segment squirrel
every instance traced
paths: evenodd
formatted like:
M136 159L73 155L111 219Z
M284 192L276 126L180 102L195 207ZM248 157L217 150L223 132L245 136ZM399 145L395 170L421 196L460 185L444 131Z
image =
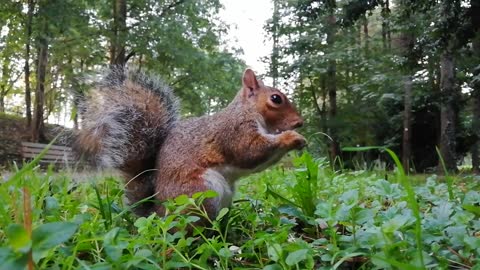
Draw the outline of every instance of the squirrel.
M83 122L77 138L77 146L85 153L91 156L98 165L119 169L126 182L125 193L130 205L150 196L162 202L184 194L190 196L198 192L214 190L219 196L204 200L202 205L210 218L214 218L222 208L231 206L234 189L234 183L239 177L263 170L280 160L288 151L303 148L306 144L305 138L294 130L303 125L303 120L288 98L278 89L264 85L249 68L244 71L241 88L231 103L224 109L214 114L184 119L179 118L179 103L169 87L156 77L145 73L129 71L124 68L110 68L105 76L95 84L85 101L82 110ZM135 207L132 212L140 216L147 216L155 212L161 216L165 215L165 207L152 201L147 201Z

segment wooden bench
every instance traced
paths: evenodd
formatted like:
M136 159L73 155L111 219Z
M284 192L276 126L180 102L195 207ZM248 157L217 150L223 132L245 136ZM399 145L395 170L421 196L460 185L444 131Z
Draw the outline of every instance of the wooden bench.
M76 163L76 158L73 152L71 147L61 146L55 145L51 145L47 151L38 162L45 164L67 165ZM21 142L21 151L23 159L33 159L41 153L47 146L47 144L34 143L28 142Z

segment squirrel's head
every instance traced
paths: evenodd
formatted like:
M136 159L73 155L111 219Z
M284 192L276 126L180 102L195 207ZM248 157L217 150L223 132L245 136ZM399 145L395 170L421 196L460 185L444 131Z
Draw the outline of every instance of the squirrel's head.
M276 134L288 130L292 130L303 125L303 120L302 118L293 105L281 91L275 88L264 85L262 81L257 79L254 73L251 69L246 69L242 80L243 84L241 92L243 102L244 102L253 107L263 118L265 125L265 127L269 133Z

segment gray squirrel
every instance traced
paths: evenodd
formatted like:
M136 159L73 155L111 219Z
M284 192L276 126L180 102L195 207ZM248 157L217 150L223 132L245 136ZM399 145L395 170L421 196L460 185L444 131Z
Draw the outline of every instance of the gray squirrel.
M77 144L83 152L91 156L101 166L118 169L122 174L126 182L126 197L132 204L155 194L154 198L163 201L185 194L189 196L195 193L213 189L219 196L203 200L203 206L210 218L214 218L222 208L230 206L234 190L234 183L239 177L263 170L280 160L289 150L304 148L306 142L305 138L294 130L303 124L302 118L286 96L277 89L265 85L257 79L252 69L246 69L243 75L242 87L231 103L224 109L212 115L184 119L180 119L178 101L168 86L155 77L139 72L126 71L122 68L112 68L93 88L84 104L82 126L77 138ZM165 209L163 205L148 201L137 206L133 210L137 215L146 216L154 212L161 216L165 215Z

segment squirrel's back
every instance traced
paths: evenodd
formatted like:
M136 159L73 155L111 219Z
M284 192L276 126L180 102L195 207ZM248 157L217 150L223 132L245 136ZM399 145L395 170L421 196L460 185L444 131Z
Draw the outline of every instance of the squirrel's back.
M82 125L77 137L77 146L81 151L92 159L98 166L118 169L123 173L127 183L127 196L132 203L154 194L152 177L157 153L168 133L176 123L179 117L177 99L173 94L170 88L156 77L141 72L131 71L118 67L108 70L90 91L81 106ZM142 209L135 211L141 215Z

